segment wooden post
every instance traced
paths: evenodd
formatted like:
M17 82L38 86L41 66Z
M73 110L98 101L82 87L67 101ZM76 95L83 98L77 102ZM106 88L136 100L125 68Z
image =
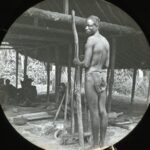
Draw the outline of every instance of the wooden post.
M110 78L107 80L109 80L108 83L108 91L107 104L107 108L106 108L108 113L112 112L111 111L111 106L112 98L112 94L114 79L114 73L115 65L116 51L116 39L114 38L112 38L112 48L110 52L111 57L110 62Z
M16 88L18 88L18 61L19 55L18 51L16 51Z
M134 68L133 73L133 78L132 87L131 100L131 104L133 104L134 100L135 90L136 80L137 70L138 69Z
M68 104L69 92L68 83L66 86L66 92L65 96L66 94L65 99L65 104L64 117L64 121L68 120L67 119L67 114Z
M50 64L51 63L47 62L47 102L49 102L50 92L49 94L50 81Z
M71 83L70 84L71 80L71 67L70 60L70 56L67 58L69 58L68 63L67 73L68 75L68 83L66 89L66 94L65 105L65 109L64 120L65 122L67 118L67 114L68 104L70 91L71 85L70 87ZM69 14L69 0L63 0L63 11L65 14ZM68 51L70 51L70 46L69 44Z
M26 74L27 76L27 65L28 57L25 53L24 60L24 78L25 76Z
M81 91L80 76L80 66L76 66L76 73L75 77L76 75L75 84L76 94L77 110L78 126L79 139L79 143L82 149L84 149L84 136L83 127L82 112L81 97ZM78 35L75 24L75 13L76 12L72 11L72 27L74 36L75 50L75 56L73 56L77 59L79 59L79 48Z
M59 65L58 70L58 85L60 85L61 81L61 74L62 66Z
M71 102L71 133L73 134L75 131L75 126L74 111L74 104L73 93L72 89L71 74L71 69L72 55L72 45L71 44L69 45L68 54L69 58L68 63L68 83L69 95L69 99Z
M150 103L150 71L149 74L149 84L148 89L147 102L147 107Z
M69 0L63 0L63 11L65 14L69 14Z
M58 84L59 80L59 55L58 48L56 45L55 50L55 101L57 101L58 96L57 98L58 94L57 96L58 92L58 86L59 82Z

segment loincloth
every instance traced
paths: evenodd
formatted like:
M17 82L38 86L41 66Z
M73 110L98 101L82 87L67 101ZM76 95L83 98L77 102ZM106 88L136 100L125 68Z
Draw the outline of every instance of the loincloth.
M94 86L97 93L99 94L106 90L107 84L107 70L102 70L100 71L96 71L88 73L86 73L87 78L88 76L92 77L92 78L94 82Z

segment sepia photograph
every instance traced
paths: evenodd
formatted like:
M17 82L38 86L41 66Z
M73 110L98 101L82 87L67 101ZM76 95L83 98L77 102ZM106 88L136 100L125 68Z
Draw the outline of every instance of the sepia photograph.
M105 0L45 0L28 9L16 19L9 29L2 41L0 47L0 104L7 119L12 128L24 138L36 146L46 150L116 150L113 145L127 137L140 123L150 103L150 48L147 40L142 30L132 17L115 5Z

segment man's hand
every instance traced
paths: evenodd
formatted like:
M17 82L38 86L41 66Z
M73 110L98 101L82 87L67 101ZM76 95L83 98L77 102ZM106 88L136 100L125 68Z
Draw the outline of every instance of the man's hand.
M73 62L75 65L79 65L80 64L79 59L75 58L74 58Z

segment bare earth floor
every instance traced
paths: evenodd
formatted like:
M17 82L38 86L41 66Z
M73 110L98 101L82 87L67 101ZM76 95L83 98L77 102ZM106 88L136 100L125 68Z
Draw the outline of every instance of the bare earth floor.
M11 105L6 108L4 112L9 121L16 130L18 132L26 139L37 146L47 150L55 150L59 149L64 150L79 150L80 148L78 142L74 144L68 145L62 145L58 139L54 138L54 132L46 133L47 129L52 126L52 119L54 118L37 121L32 121L28 122L24 125L18 126L20 125L15 125L12 119L12 117L23 114L37 112L44 111L45 109L42 105L35 107L27 107L13 106ZM117 122L132 122L126 125L127 128L109 125L107 130L106 141L105 145L109 146L119 141L123 138L128 135L128 133L132 131L133 129L141 119L145 112L147 107L145 104L145 100L138 98L136 98L134 103L132 106L130 103L130 99L129 97L121 96L115 96L113 97L112 106L112 112L114 112L118 113L122 112L124 113L115 119L119 121ZM59 119L57 123L59 129L61 129L63 125L63 120ZM86 142L85 147L87 147L90 145Z

